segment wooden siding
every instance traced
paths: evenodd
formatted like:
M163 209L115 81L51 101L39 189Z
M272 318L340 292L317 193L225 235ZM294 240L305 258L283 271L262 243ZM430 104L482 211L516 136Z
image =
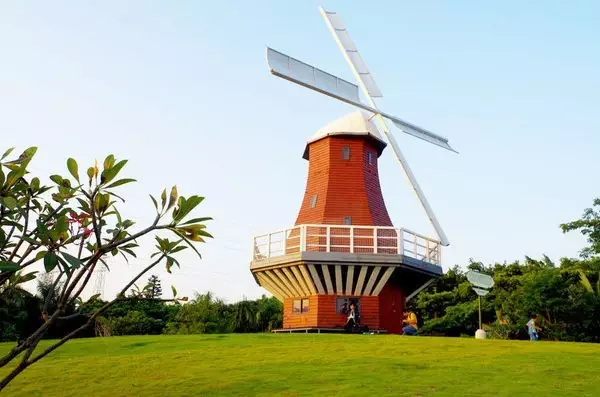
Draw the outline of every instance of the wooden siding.
M302 328L309 327L330 328L343 327L346 322L347 316L336 312L336 306L337 298L346 296L328 295L314 295L309 297L309 313L293 314L292 312L293 298L285 298L284 305L283 328ZM361 325L365 325L372 329L376 329L380 328L379 312L379 298L376 296L366 296L360 297L360 319Z
M309 144L309 167L305 193L297 219L295 224L344 224L344 217L350 216L354 225L392 226L381 191L377 166L377 150L372 141L365 137L347 136L332 136ZM342 154L342 147L350 147L350 160L344 160ZM311 209L311 198L317 194L316 206ZM372 165L368 163L368 152L374 153Z

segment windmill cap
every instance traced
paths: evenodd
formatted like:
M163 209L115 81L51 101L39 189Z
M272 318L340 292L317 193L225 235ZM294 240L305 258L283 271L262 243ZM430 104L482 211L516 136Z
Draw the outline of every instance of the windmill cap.
M358 110L342 117L329 123L320 129L308 140L303 156L307 161L309 158L309 145L324 138L334 136L366 136L374 142L379 156L387 145L383 140L381 135L374 123L370 121L371 114Z

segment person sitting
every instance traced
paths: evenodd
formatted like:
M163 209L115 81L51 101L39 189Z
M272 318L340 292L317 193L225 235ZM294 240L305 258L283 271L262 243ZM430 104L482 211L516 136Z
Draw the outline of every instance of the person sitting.
M404 315L403 324L407 324L407 325L403 327L403 335L414 336L417 334L418 328L417 322L417 318L414 312L405 312Z

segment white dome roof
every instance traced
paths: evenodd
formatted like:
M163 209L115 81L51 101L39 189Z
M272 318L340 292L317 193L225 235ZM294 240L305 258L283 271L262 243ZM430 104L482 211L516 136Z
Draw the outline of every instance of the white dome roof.
M387 144L383 140L381 135L376 126L369 120L370 114L360 110L357 110L329 123L320 129L308 140L306 149L303 157L308 159L308 145L324 138L337 135L348 135L367 136L377 141L378 147L378 154L379 156Z

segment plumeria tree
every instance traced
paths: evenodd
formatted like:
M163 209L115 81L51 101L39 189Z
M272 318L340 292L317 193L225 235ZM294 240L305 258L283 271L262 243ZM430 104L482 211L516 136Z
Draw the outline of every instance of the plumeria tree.
M128 160L118 160L112 155L107 156L100 166L97 162L82 175L75 159L69 158L67 162L68 175L50 175L51 185L43 185L39 178L29 175L28 166L38 149L33 147L24 151L18 158L10 159L13 150L9 148L0 159L0 293L17 280L29 281L36 275L31 266L42 262L46 272L55 275L52 280L54 289L52 310L48 310L48 298L43 311L43 323L36 331L20 340L10 352L0 359L0 368L16 360L16 366L0 383L0 390L29 366L40 360L86 328L94 324L97 317L117 302L129 299L149 299L144 295L126 294L137 281L157 266L164 265L169 273L174 266L180 267L176 255L187 248L191 249L200 257L196 244L212 237L206 230L205 222L211 219L207 217L189 219L192 212L205 198L195 195L184 197L179 195L176 187L163 191L158 199L149 195L156 212L152 223L140 228L131 220L123 216L118 207L124 200L117 192L121 186L134 182L132 178L121 178L120 174ZM122 288L116 297L91 313L77 313L65 316L66 308L75 306L97 267L104 266L109 271L107 257L116 257L126 261L135 257L140 240L154 237L156 243L155 250L145 258L135 259L143 264L135 277L123 281ZM36 349L40 341L54 325L70 320L74 316L87 316L87 322L44 349ZM177 296L176 289L172 286L173 298L169 301L178 302L187 298Z

